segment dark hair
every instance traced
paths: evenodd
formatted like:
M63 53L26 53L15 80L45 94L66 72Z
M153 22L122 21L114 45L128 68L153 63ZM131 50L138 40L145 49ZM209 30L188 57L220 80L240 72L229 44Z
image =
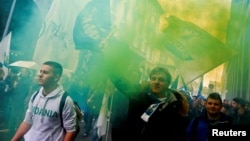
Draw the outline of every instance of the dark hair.
M169 85L171 82L172 77L170 73L166 68L160 67L157 67L153 68L149 74L150 79L152 76L153 75L159 73L164 73L166 76L166 81Z
M52 67L53 69L53 73L55 74L59 74L59 76L62 76L63 70L63 69L62 65L56 62L52 61L48 61L43 63L44 65L48 65Z
M217 100L219 100L222 105L222 99L219 93L215 92L211 93L210 93L207 98L208 99L209 98Z
M233 102L234 101L238 104L239 104L243 107L245 107L246 103L246 101L244 99L236 97L237 98L233 98Z

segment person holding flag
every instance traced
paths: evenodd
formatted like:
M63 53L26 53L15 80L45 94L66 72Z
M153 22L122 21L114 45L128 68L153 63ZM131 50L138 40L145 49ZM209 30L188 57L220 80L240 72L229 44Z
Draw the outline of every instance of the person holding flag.
M135 90L133 95L126 93L126 90L123 90L124 87L120 86L116 83L117 88L127 96L129 100L128 111L127 119L124 124L120 126L120 132L112 130L112 141L126 141L130 140L143 141L160 140L168 138L174 141L186 141L186 136L185 132L188 122L186 115L189 109L187 100L185 96L178 92L169 88L171 81L171 75L168 70L162 67L156 67L151 70L149 77L150 79L148 85L149 86L142 89L139 87Z

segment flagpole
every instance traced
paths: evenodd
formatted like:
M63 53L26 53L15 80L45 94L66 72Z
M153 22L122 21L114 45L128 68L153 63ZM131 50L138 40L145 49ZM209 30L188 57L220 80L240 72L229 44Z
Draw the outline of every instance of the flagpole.
M108 111L108 116L107 123L106 132L106 136L105 141L108 141L109 134L110 124L111 120L110 122L111 118L111 114L113 103L114 92L113 94L112 92L111 96L110 105Z
M4 31L1 41L7 34L10 23L13 13L16 3L16 0L13 0L10 11L8 17Z
M203 84L204 76L202 76L200 82L200 86L199 87L197 96L200 96L204 94L202 94L203 88Z

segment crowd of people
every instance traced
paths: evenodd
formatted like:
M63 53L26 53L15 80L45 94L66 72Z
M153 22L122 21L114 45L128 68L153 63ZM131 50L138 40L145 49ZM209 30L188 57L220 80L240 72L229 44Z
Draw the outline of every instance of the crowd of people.
M0 94L1 98L1 104L0 108L1 113L1 117L0 121L1 125L1 129L6 129L11 130L8 132L14 132L16 129L18 125L23 119L26 109L28 105L27 97L31 92L37 88L38 88L38 85L34 85L33 77L34 75L33 71L25 68L13 68L9 69L7 75L3 69L0 69L1 77L1 85L0 83L1 90Z
M150 71L148 76L149 80L145 82L141 82L137 80L133 81L122 80L111 75L109 79L113 84L112 97L107 104L112 105L110 112L107 116L111 126L108 130L110 130L112 141L125 141L129 140L144 141L170 139L173 141L207 141L209 137L209 129L214 128L229 128L235 126L250 126L250 115L249 102L244 99L237 97L231 100L227 99L222 100L220 93L212 92L205 96L193 96L188 92L181 90L175 90L170 88L172 80L172 76L168 70L162 67L155 67ZM103 139L97 132L96 127L98 118L103 102L104 94L111 91L106 88L106 81L101 81L89 87L78 81L81 78L77 77L65 81L69 83L64 83L61 78L63 75L63 68L58 62L48 61L42 64L37 77L31 70L24 68L19 69L11 68L5 78L4 70L0 69L0 88L1 92L0 123L1 128L8 128L11 141L25 140L40 141L70 141L75 139L77 135L82 136L83 140L87 136L92 135L92 141L102 141ZM66 91L68 93L61 112L60 108L60 102ZM79 131L79 122L83 121L85 125L83 130ZM76 108L79 108L83 115L77 117L77 113Z

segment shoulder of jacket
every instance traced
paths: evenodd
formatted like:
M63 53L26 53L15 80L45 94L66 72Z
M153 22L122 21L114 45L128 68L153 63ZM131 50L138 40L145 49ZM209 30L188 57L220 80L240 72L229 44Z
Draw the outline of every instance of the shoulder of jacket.
M181 100L181 99L183 96L184 95L179 92L175 90L169 89L172 94L174 94L177 99L177 100Z

